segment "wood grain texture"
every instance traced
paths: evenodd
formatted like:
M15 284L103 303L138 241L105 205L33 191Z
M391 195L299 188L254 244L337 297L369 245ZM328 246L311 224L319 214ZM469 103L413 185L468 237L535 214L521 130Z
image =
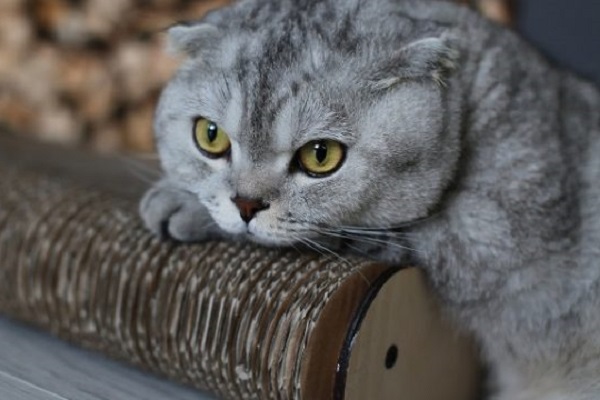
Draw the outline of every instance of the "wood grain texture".
M68 344L24 326L2 318L0 322L0 399L7 400L184 400L213 400L214 398L200 392L156 377L107 359L101 355L76 348Z
M459 335L441 315L438 307L433 298L428 292L422 273L416 269L403 269L384 282L366 309L357 332L352 338L352 347L346 379L344 400L362 400L366 399L389 400L474 400L478 398L481 378L475 349L470 341Z

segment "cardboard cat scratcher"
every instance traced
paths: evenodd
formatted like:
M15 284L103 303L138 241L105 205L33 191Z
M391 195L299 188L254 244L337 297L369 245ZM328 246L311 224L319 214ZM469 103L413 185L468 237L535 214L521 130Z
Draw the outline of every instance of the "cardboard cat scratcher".
M0 131L0 311L13 318L32 324L70 341L208 391L223 399L322 399L475 400L480 376L472 345L449 327L440 316L432 297L427 294L423 279L418 270L393 268L355 258L346 263L319 255L216 242L190 246L158 241L142 228L136 213L137 201L145 185L130 175L118 159L106 159L27 142Z

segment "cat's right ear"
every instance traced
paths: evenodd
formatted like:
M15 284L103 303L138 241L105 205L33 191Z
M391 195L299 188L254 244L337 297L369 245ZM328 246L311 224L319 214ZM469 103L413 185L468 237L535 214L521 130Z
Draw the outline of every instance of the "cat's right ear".
M175 25L168 29L169 42L168 47L168 51L175 53L182 53L192 57L197 57L202 53L216 48L220 39L221 34L218 28L212 24L201 22L190 24L183 23Z
M419 39L406 45L393 54L387 56L387 58L377 65L378 70L373 75L372 81L374 89L386 89L408 80L427 79L432 80L441 86L445 86L447 78L451 72L457 69L461 53L458 49L457 41L448 35L443 37L430 37Z

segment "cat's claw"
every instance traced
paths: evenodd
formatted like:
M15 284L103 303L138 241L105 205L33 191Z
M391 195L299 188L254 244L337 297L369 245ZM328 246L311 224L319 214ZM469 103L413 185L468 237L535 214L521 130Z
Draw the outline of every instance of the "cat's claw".
M203 241L218 237L218 233L214 227L214 223L206 209L193 194L159 182L143 196L139 208L142 219L146 227L156 235L183 242L192 242Z

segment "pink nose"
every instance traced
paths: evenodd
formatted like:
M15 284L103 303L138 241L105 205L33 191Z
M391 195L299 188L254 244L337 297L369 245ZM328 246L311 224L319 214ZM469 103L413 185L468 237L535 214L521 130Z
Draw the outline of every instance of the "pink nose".
M255 216L259 212L268 209L270 205L262 200L258 200L242 198L238 196L239 197L232 198L232 200L240 211L240 216L244 222L249 223Z

